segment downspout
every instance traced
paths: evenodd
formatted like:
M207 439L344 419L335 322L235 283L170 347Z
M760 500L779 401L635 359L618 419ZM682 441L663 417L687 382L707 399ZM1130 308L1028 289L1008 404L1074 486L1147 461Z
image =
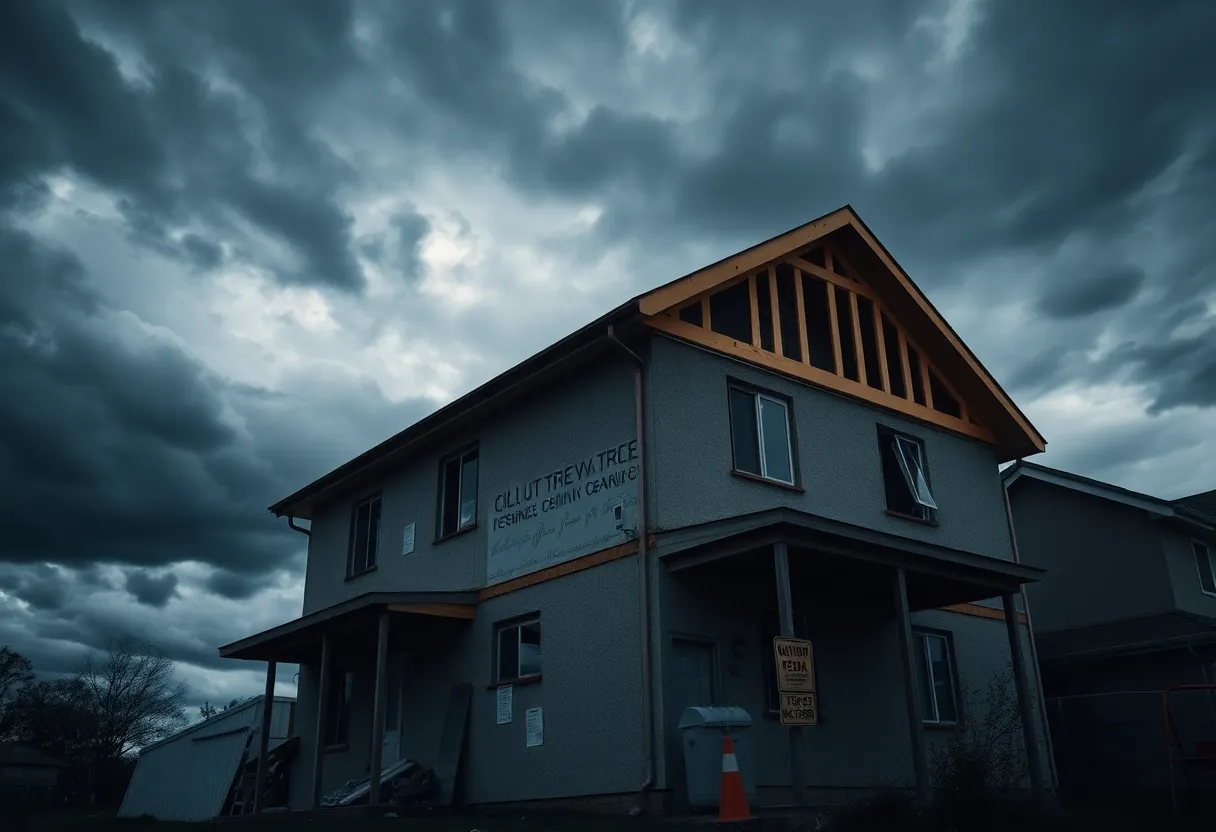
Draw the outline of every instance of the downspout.
M645 361L617 337L613 325L608 325L607 338L621 348L635 363L634 381L635 395L635 425L638 447L638 532L639 600L641 627L642 703L645 756L645 778L639 789L639 796L644 801L644 796L655 784L655 756L653 704L653 683L651 667L650 585L649 581L646 461L643 370ZM639 814L642 810L642 802L633 811Z
M1034 670L1036 693L1037 691L1039 717L1042 724L1053 790L1059 790L1058 774L1054 753L1054 747L1047 715L1045 697L1042 682L1042 672L1037 649L1030 607L1024 583L1019 588L1023 611L1026 616L1027 632L1031 659ZM1002 478L1001 488L1014 563L1021 564L1015 529L1012 517L1012 511L1006 484Z
M311 535L310 529L305 528L300 526L295 523L294 515L288 515L288 524L291 529L310 537Z

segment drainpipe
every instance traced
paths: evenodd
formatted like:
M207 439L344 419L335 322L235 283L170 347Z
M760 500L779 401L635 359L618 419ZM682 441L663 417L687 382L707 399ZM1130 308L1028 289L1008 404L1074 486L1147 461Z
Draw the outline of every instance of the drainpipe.
M311 533L309 529L303 527L296 524L295 521L294 515L288 515L288 524L291 529L310 537Z
M1042 725L1053 789L1058 790L1058 774L1054 753L1054 748L1049 725L1041 676L1041 666L1038 655L1030 607L1024 583L1019 588L1023 608L1027 621L1027 630L1031 661L1034 668L1035 684L1038 700L1038 712ZM1006 483L1002 479L1001 488L1014 563L1021 564L1015 529L1012 517L1012 511Z
M652 700L653 694L650 648L651 635L650 618L650 588L648 554L647 490L646 471L643 370L645 361L616 336L614 328L610 323L607 332L608 339L621 348L635 363L634 381L635 393L635 417L638 448L638 535L639 599L641 626L642 702L645 754L645 779L639 790L639 797L644 801L644 795L653 787L655 779L655 750ZM641 800L633 812L641 813L642 805Z

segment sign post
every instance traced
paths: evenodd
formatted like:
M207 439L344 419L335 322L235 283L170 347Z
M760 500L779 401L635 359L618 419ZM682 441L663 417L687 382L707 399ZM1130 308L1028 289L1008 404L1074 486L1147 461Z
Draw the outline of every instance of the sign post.
M813 726L818 724L818 714L814 675L813 651L811 641L786 637L776 637L773 641L774 659L780 703L780 724L788 726Z

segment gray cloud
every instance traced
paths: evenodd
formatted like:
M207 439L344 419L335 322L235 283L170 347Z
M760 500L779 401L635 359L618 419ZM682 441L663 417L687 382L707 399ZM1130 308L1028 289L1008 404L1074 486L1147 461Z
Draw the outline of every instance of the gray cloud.
M139 602L146 605L159 608L166 606L171 599L177 596L178 577L173 573L167 572L157 576L146 570L129 570L125 576L125 587L127 592Z
M1133 300L1145 282L1146 276L1142 269L1131 267L1109 269L1104 273L1092 275L1070 273L1059 275L1038 299L1038 309L1051 317L1062 319L1081 317L1122 306Z

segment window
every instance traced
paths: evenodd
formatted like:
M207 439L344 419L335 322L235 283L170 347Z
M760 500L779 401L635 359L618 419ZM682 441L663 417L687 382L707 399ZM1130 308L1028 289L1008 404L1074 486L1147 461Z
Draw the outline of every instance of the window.
M791 485L795 483L789 420L789 404L785 401L768 394L729 387L732 450L734 470Z
M501 624L496 629L496 681L500 683L509 683L523 679L539 677L541 673L541 625L538 615Z
M380 527L381 509L381 499L378 494L357 502L352 508L351 521L348 542L347 576L358 575L375 567Z
M775 661L773 653L773 639L781 635L777 610L769 609L761 616L761 658L763 674L763 685L766 711L770 713L778 713L780 704ZM795 613L794 620L795 638L807 638L807 631L805 617Z
M937 505L931 491L923 442L919 439L880 426L878 430L882 470L887 509L895 513L928 521L935 519Z
M958 706L951 641L945 633L913 632L914 656L922 718L923 722L931 724L956 724L958 720Z
M1197 540L1192 540L1192 548L1199 574L1202 591L1209 595L1216 595L1216 569L1213 565L1209 547L1204 543Z
M441 467L439 536L444 537L475 526L477 510L478 449L474 447L444 460Z
M351 704L353 700L354 672L337 667L331 675L326 708L325 746L339 746L348 744Z

